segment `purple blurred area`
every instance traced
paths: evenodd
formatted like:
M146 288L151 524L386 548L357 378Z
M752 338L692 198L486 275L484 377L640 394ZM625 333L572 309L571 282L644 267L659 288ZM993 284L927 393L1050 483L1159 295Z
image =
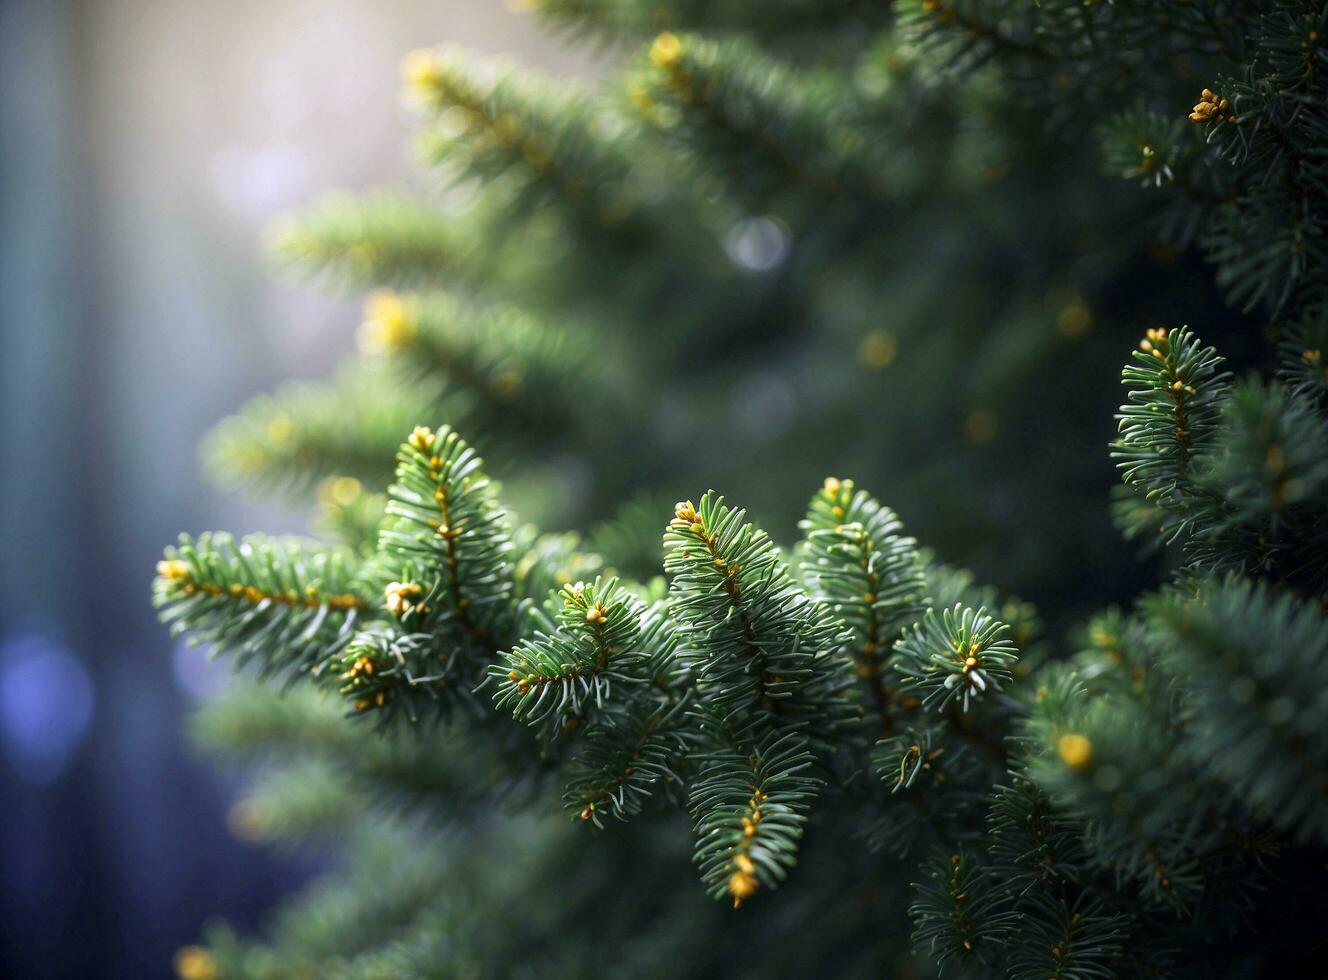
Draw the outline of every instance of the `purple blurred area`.
M172 955L215 914L252 929L277 897L318 868L316 858L279 858L229 836L225 815L244 774L221 771L192 753L183 735L188 708L225 685L225 669L171 640L149 607L149 583L160 549L181 530L299 529L303 516L221 494L202 482L195 447L210 424L283 378L322 376L350 347L359 305L270 278L262 260L261 230L274 213L311 202L329 190L415 182L396 83L399 59L410 48L450 40L575 75L586 70L578 56L556 50L531 21L498 3L457 0L231 0L223 4L152 0L0 0L0 768L0 976L25 977L168 977ZM734 246L762 258L772 246L757 231Z

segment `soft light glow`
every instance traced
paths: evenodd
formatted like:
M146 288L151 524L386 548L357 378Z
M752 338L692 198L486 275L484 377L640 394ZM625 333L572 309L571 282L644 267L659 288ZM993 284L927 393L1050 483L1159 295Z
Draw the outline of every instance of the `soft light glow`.
M0 731L8 760L21 777L35 784L49 784L58 778L85 737L92 717L95 697L93 684L87 671L65 648L40 635L19 635L0 643Z

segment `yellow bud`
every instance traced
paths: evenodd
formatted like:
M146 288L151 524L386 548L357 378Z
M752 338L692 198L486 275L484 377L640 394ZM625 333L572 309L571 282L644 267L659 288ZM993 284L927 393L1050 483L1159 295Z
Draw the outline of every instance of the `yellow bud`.
M188 563L179 559L171 559L157 562L156 570L157 576L170 580L181 580L190 578L190 569Z
M364 318L358 336L359 345L365 352L390 351L400 350L413 340L418 331L418 315L413 300L388 290L379 290L370 294L365 303Z
M680 60L682 53L682 44L676 35L670 32L663 32L655 39L651 46L649 55L653 65L666 70L673 68Z
M1059 739L1057 748L1060 755L1065 764L1076 771L1081 771L1089 767L1093 761L1093 747L1091 741L1084 735L1077 733L1067 733Z
M893 334L884 330L872 330L862 338L857 351L857 356L860 363L872 370L882 370L890 366L896 358L898 350L898 343Z
M353 477L345 476L327 478L319 487L319 497L323 502L343 507L348 506L363 492L363 487L359 480Z
M748 899L757 891L759 884L756 878L752 873L743 871L735 871L728 881L728 890L734 899L734 907L738 908L744 900Z
M442 67L436 53L429 49L417 49L407 54L402 63L402 77L411 89L424 93L436 86L442 77Z
M278 414L268 421L266 428L266 434L270 443L277 447L288 446L294 439L296 432L296 427L293 421L286 414Z
M173 961L175 971L180 980L217 980L220 976L215 960L211 953L202 947L192 945L183 947L176 952Z
M431 447L434 440L434 433L429 427L423 426L415 426L408 440L411 445L422 453L427 451Z
M391 582L385 589L385 606L395 616L400 617L417 608L422 612L423 606L418 606L412 601L422 595L423 591L422 587L414 583Z

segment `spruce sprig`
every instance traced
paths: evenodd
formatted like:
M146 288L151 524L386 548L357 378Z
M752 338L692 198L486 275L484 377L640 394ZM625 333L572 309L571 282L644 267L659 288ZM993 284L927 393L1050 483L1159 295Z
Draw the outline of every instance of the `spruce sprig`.
M644 606L614 578L565 585L557 595L562 602L556 633L539 633L502 654L500 661L489 666L489 676L496 685L495 704L532 724L553 720L552 734L592 709L601 709L611 696L614 685L646 682L640 671L645 657L639 646Z
M961 850L950 854L938 853L922 866L923 880L914 884L914 899L908 910L914 925L912 940L915 949L924 950L942 969L952 961L967 966L977 965L989 970L1000 956L1018 917L1008 906L989 875L969 852Z
M905 635L898 645L897 669L904 678L906 686L920 695L925 706L940 710L957 701L966 712L971 702L998 691L1013 680L1012 666L1018 659L1017 649L1007 637L1008 627L988 613L985 607L976 610L957 604L953 608L942 610L928 609L924 619Z
M1211 447L1217 429L1221 402L1226 393L1227 375L1219 370L1223 360L1212 347L1204 347L1189 328L1167 330L1151 328L1122 373L1122 383L1129 388L1128 401L1119 411L1119 437L1111 448L1124 482L1161 511L1160 529L1168 543L1188 534L1220 503L1195 485L1195 458Z
M513 573L510 559L511 543L508 523L476 452L448 426L437 431L418 425L398 453L397 480L389 490L386 521L379 535L378 577L394 579L383 586L389 612L409 628L447 632L458 648L479 648L488 656L504 645L512 614Z
M695 818L697 839L695 860L712 897L732 896L735 909L761 889L774 890L794 863L797 844L802 835L810 802L823 782L809 773L815 761L804 738L795 732L765 738L747 752L728 744L701 757L699 775L691 787L689 806Z
M253 536L238 540L227 533L204 533L196 539L184 534L158 563L153 588L155 606L174 634L189 633L191 642L212 644L216 653L235 655L238 666L256 659L263 674L294 673L307 670L346 645L370 606L356 579L356 562L347 552L305 547L297 542Z
M903 526L894 512L848 480L828 478L822 490L814 496L799 527L804 533L801 572L813 597L829 606L853 633L849 650L883 728L888 732L893 727L892 710L897 691L888 673L895 644L905 629L915 623L924 612L925 577L914 539L902 535Z
M1238 578L1201 580L1194 598L1172 593L1151 598L1146 605L1164 664L1186 682L1185 725L1181 749L1185 757L1237 794L1247 806L1299 840L1328 841L1328 731L1321 721L1328 701L1328 627L1321 608L1290 593Z
M745 521L745 511L727 507L721 498L708 491L697 507L689 501L679 503L665 535L665 570L671 576L670 593L673 610L686 632L685 646L701 698L737 726L752 722L765 731L792 727L811 732L822 742L856 713L844 694L851 680L841 653L845 637L843 625L825 606L800 590L767 533Z

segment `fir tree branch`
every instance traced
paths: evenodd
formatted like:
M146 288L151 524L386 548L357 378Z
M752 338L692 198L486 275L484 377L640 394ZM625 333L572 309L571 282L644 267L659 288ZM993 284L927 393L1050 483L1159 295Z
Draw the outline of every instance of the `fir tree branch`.
M382 489L392 476L388 462L401 437L419 418L447 411L450 402L436 381L407 382L372 366L351 363L342 369L330 382L286 384L271 395L256 396L235 415L223 420L208 434L203 451L208 474L222 486L296 497L321 480L341 476L353 477L371 489ZM386 386L396 393L390 400L380 396Z
M810 800L822 783L805 772L814 762L803 737L791 732L764 740L748 755L728 745L704 755L698 777L691 787L689 806L696 820L697 844L695 858L711 897L732 896L735 909L761 889L774 890L795 862L795 850L802 833Z
M388 519L380 535L381 576L399 575L400 580L385 584L388 611L409 627L448 630L462 653L475 642L490 655L499 648L510 623L513 582L509 557L511 542L506 520L477 454L452 429L417 426L398 452L397 480L389 490Z
M190 632L192 642L212 644L217 653L234 654L240 664L256 658L263 674L303 672L345 645L369 606L356 586L354 567L345 552L305 551L299 544L251 536L238 541L226 533L206 533L195 539L183 534L176 547L167 548L154 582L154 603L174 633Z
M801 567L814 598L827 604L854 633L849 651L871 696L882 731L888 735L894 728L892 709L898 693L885 674L897 639L923 614L924 574L913 538L902 536L902 524L891 509L882 506L864 491L856 490L852 481L828 478L822 491L812 499L806 518L799 524L805 535L805 556Z
M359 198L343 194L331 196L303 215L284 218L273 224L270 234L271 249L278 264L308 276L318 275L357 286L377 286L428 283L436 284L469 278L475 267L473 237L456 227L457 223L422 202L380 192Z
M843 692L850 682L838 654L843 642L843 625L822 605L806 596L797 586L766 533L744 522L745 512L724 506L721 498L708 491L697 508L690 501L679 503L665 535L665 570L671 575L670 590L674 612L686 631L686 643L703 700L737 723L753 723L767 727L814 725L818 738L827 736L854 713Z
M543 724L552 738L593 709L601 709L612 695L612 686L645 682L639 671L646 659L639 647L643 606L614 579L598 580L591 584L580 582L565 585L559 594L562 603L556 633L539 633L502 654L501 661L489 666L489 676L497 686L494 696L496 706L531 724Z
M941 710L953 703L960 703L966 712L971 700L980 700L990 692L996 692L1014 679L1011 668L1019 656L1013 643L1004 637L1008 627L988 614L985 608L975 610L957 604L937 615L935 609L928 609L924 620L904 636L897 648L896 666L907 687L922 696L924 705Z

